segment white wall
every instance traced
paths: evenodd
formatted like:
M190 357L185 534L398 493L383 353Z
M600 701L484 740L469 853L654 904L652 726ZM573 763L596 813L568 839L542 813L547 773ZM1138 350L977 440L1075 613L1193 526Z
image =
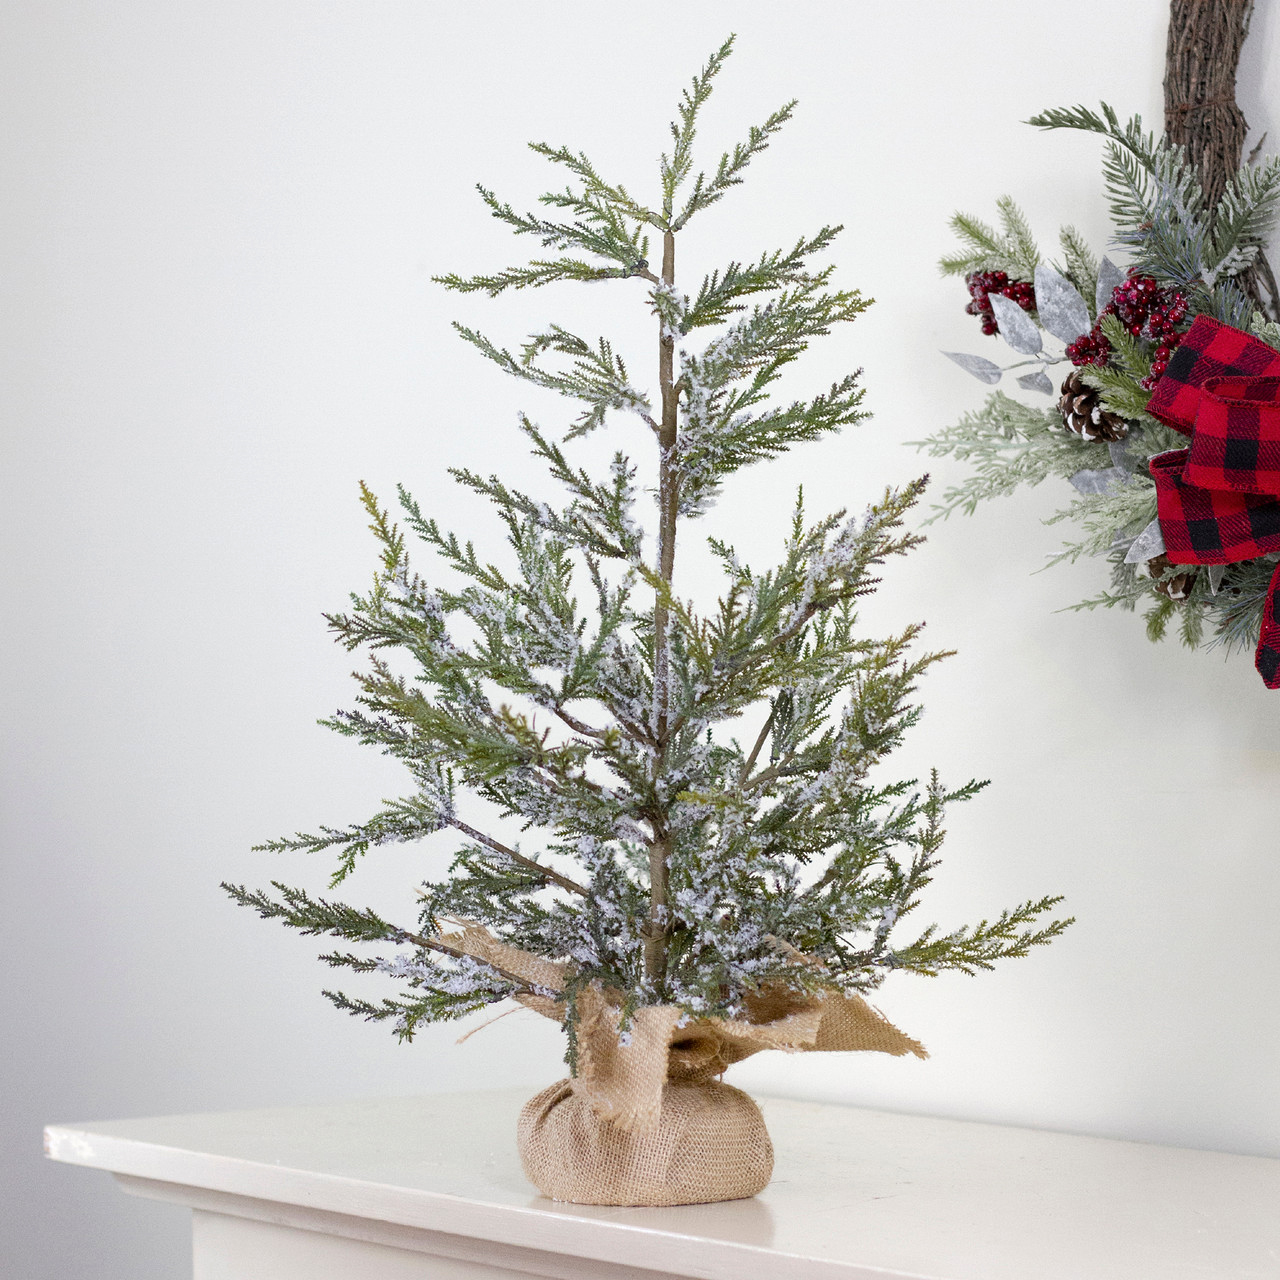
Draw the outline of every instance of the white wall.
M549 318L594 315L635 335L637 300L621 290L549 292L492 304L445 295L428 276L501 264L517 252L470 192L480 178L522 203L542 190L547 168L521 146L531 136L573 142L644 191L678 89L729 28L741 39L707 119L710 147L794 93L799 118L738 194L688 234L689 271L843 220L842 274L880 302L805 366L811 384L863 364L875 422L738 480L714 514L714 525L764 554L801 479L815 509L856 502L925 466L905 447L979 401L982 390L935 353L982 346L959 285L935 274L954 206L985 212L1004 190L1020 196L1047 240L1069 219L1102 244L1106 233L1091 139L1038 133L1017 123L1042 107L1105 98L1157 121L1165 12L1162 0L887 4L654 1L642 7L594 4L49 0L6 6L3 71L4 680L4 1131L8 1276L152 1280L184 1274L182 1213L122 1198L101 1176L39 1162L39 1125L57 1121L518 1083L538 1087L559 1072L559 1033L531 1015L514 1016L458 1047L455 1028L429 1030L412 1048L329 1010L314 945L230 906L218 880L324 882L325 867L249 853L253 842L299 826L353 819L399 784L387 764L313 724L348 698L350 659L327 640L319 615L368 579L374 552L354 497L359 477L386 493L403 478L428 507L471 530L485 514L451 490L445 465L520 467L513 412L532 397L488 371L449 334L450 317L476 318L508 340ZM1149 646L1131 616L1053 612L1097 587L1096 565L1032 575L1058 538L1040 525L1062 489L1027 494L938 528L868 612L877 626L927 616L931 643L961 650L926 681L928 712L900 766L995 779L985 796L955 814L948 860L928 907L945 924L1050 890L1064 892L1080 923L1055 947L980 979L891 980L880 1003L935 1052L931 1061L761 1056L736 1071L737 1082L809 1097L1280 1156L1276 804L1280 695L1266 694L1248 662ZM1263 5L1246 56L1241 98L1255 131L1272 130L1280 20ZM371 861L350 892L370 902L397 902L440 855L400 850Z

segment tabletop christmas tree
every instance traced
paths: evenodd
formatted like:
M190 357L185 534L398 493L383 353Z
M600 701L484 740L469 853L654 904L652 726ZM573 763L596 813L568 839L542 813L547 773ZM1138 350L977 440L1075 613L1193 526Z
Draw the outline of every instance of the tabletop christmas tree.
M751 1195L768 1181L773 1155L755 1103L715 1078L757 1049L860 1049L925 1054L863 999L892 971L972 973L1052 939L1069 922L1043 919L1059 899L1032 901L971 926L897 939L937 864L945 806L980 789L877 779L875 769L917 719L916 681L943 654L913 652L917 625L879 640L860 631L856 607L886 560L917 544L901 526L924 481L889 490L861 514L809 519L798 500L779 562L753 570L724 539L709 539L725 580L723 597L704 610L675 588L679 533L706 514L734 472L863 418L856 374L806 400L771 402L771 387L811 341L856 318L869 301L832 283L832 266L810 266L840 231L828 226L784 249L710 271L687 293L677 285L676 240L694 217L726 196L793 113L784 105L707 171L694 171L695 125L733 41L716 52L683 94L660 170L659 201L650 208L567 147L533 146L568 175L569 186L540 197L545 212L523 213L482 187L491 214L550 253L491 275L441 277L447 288L491 295L572 280L631 294L654 315L657 391L642 390L613 345L551 325L514 352L461 325L462 338L506 373L560 393L581 407L560 439L521 416L520 432L567 498L557 505L496 478L455 470L458 482L493 502L510 542L506 564L491 563L400 491L403 529L368 489L362 492L382 554L373 587L328 621L341 644L370 653L356 709L337 713L328 725L405 763L414 789L361 823L274 841L264 849L337 853L336 886L374 847L449 832L461 839L446 878L422 887L420 920L411 927L277 882L274 893L227 886L238 901L307 933L394 947L394 955L328 954L330 965L399 977L404 991L378 1001L327 992L339 1009L393 1025L400 1035L510 999L564 1023L572 1076L531 1101L519 1128L526 1171L548 1195L594 1203L676 1203ZM570 457L571 441L624 418L648 440L647 460L616 452L605 475L592 475ZM424 579L409 557L411 531L445 569L440 581Z

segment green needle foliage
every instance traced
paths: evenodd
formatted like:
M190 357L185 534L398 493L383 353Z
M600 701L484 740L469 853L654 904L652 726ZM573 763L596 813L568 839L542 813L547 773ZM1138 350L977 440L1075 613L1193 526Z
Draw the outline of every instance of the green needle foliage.
M1104 136L1103 177L1117 242L1129 250L1133 266L1186 293L1194 313L1206 312L1227 323L1248 329L1254 306L1238 281L1242 272L1259 262L1280 206L1280 156L1242 165L1227 187L1216 208L1206 207L1199 180L1183 149L1144 130L1137 115L1122 125L1115 110L1104 102L1097 112L1083 106L1047 110L1027 122L1042 129L1074 129Z
M534 149L568 173L569 186L540 200L563 221L519 213L482 187L485 206L518 235L534 235L555 255L491 274L440 277L446 288L492 295L569 280L614 280L653 315L659 344L654 393L639 388L613 344L550 326L514 352L462 325L460 337L505 373L555 391L581 407L557 440L523 416L518 427L565 498L556 507L495 477L455 470L456 481L489 500L506 529L508 556L491 564L401 490L397 521L367 488L361 493L382 558L371 587L328 621L340 644L367 655L355 707L328 720L329 727L404 762L414 788L364 821L272 841L265 850L322 852L336 858L335 887L376 847L448 832L458 841L447 876L421 887L421 917L413 929L279 883L270 892L227 886L237 902L307 933L394 948L381 957L331 952L330 965L401 978L401 996L375 1003L329 992L340 1009L394 1024L401 1034L532 989L518 977L463 955L447 939L451 922L478 922L511 946L569 964L568 1023L577 986L598 981L629 1007L675 1003L692 1016L742 1015L746 998L765 985L866 992L892 971L973 973L1052 939L1070 922L1044 919L1059 900L1043 897L968 927L900 935L938 865L946 806L972 797L983 784L880 780L878 768L918 718L917 681L944 654L914 651L919 626L879 639L862 633L856 609L886 563L920 541L901 527L925 482L888 490L864 512L810 519L799 501L778 562L752 569L720 538L708 544L723 573L724 594L707 608L676 593L677 534L706 511L733 472L864 418L854 375L806 399L775 402L772 385L813 340L854 319L869 303L812 262L840 230L828 226L784 249L711 270L688 295L677 285L676 238L692 217L726 195L792 112L786 105L706 171L694 165L695 127L732 40L708 61L681 99L654 209L643 205L574 150L537 144ZM649 493L637 483L641 467L621 450L598 477L569 458L565 444L623 416L649 439ZM417 569L419 548L436 562L430 580ZM685 338L704 327L716 331L696 350Z

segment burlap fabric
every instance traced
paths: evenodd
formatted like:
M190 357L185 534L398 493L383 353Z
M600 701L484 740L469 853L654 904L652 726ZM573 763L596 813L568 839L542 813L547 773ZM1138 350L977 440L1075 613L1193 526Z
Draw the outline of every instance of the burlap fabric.
M599 1116L584 1097L575 1092L573 1080L561 1080L527 1102L518 1123L518 1144L525 1175L543 1194L553 1199L577 1203L630 1206L668 1206L753 1197L769 1183L773 1166L773 1149L760 1110L746 1093L718 1082L664 1084L658 1122L639 1130L624 1130Z
M577 1064L575 1076L551 1086L526 1104L517 1129L521 1158L529 1180L551 1198L591 1204L660 1205L708 1202L754 1195L768 1183L772 1168L772 1148L758 1108L745 1093L715 1081L729 1065L767 1048L788 1051L871 1051L928 1057L922 1045L896 1028L862 998L831 991L809 995L778 987L748 998L744 1019L692 1019L673 1006L649 1006L633 1012L624 1031L620 1003L596 983L577 991ZM515 997L527 1007L560 1021L565 1015L562 993L572 969L501 943L480 926L469 926L438 939L452 950L481 960L539 989Z

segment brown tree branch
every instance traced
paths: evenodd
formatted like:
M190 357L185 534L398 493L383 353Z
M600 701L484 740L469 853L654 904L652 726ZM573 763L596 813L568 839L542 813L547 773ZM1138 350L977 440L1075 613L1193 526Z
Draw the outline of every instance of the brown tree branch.
M770 713L763 725L755 742L740 772L740 779L745 780L749 775L773 727L776 714L776 701L771 707Z
M762 770L742 784L742 790L747 791L753 790L786 775L789 767L796 760L797 752L788 752L774 764Z
M449 820L449 824L484 846L518 864L540 875L547 880L570 892L583 896L590 896L588 890L571 879L532 858L527 857L454 817Z
M527 980L505 970L489 961L477 958L459 948L451 947L438 938L421 935L404 930L397 930L402 940L425 949L437 952L455 959L469 958L491 970L504 979L513 983L525 991L534 992L535 986Z
M556 706L552 709L559 719L575 732L598 740L604 738L604 732L593 728L564 710L562 707Z

